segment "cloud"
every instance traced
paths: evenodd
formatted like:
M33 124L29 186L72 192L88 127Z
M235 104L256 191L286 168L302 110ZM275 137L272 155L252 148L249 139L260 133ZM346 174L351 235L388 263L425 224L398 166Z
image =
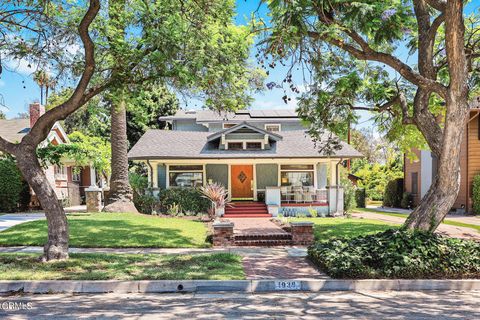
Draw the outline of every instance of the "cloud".
M5 61L5 64L8 70L19 73L23 75L30 75L37 69L37 65L35 65L24 59L10 59Z

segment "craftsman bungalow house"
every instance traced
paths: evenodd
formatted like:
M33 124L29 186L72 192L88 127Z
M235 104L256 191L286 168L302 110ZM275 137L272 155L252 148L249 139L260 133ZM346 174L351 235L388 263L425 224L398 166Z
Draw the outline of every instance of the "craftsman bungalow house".
M229 199L237 203L235 208L226 207L226 216L248 213L263 216L270 214L280 213L288 215L314 208L318 211L333 213L343 211L343 192L339 187L338 168L344 160L361 156L361 154L343 141L342 148L330 156L319 151L311 137L307 133L295 111L291 110L243 110L233 113L222 113L206 110L182 111L173 116L160 117L160 120L168 123L171 130L149 130L129 152L129 159L145 163L149 169L149 180L153 188L177 188L202 186L214 182L220 183L228 189ZM250 211L237 208L241 203L253 206Z
M92 183L95 184L95 170L90 171L90 167L76 168L74 162L62 158L61 165L49 165L45 170L47 178L54 189L59 200L68 206L81 205L84 201L85 191ZM45 107L38 103L34 103L29 106L29 118L25 118L5 120L0 120L0 136L9 141L17 144L28 133L35 123L45 112ZM51 130L46 140L39 147L45 146L50 143L54 145L65 144L70 143L68 137L60 123L57 122ZM34 208L41 207L32 190L31 195L30 207Z

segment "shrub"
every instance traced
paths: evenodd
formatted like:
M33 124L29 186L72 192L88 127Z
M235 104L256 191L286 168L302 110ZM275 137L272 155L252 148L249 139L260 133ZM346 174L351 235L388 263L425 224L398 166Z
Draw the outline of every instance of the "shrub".
M198 188L171 188L169 189L165 189L160 191L159 198L161 203L162 209L164 212L170 207L178 205L180 207L180 211L185 214L192 215L207 213L209 208L211 207L211 202L207 199L203 197Z
M211 219L214 219L218 209L224 208L228 203L228 192L222 184L216 183L206 185L208 186L199 188L203 198L210 200L213 206L214 210L209 210L209 215Z
M409 209L413 207L413 196L412 194L408 192L404 192L402 198L400 206L405 209Z
M140 213L147 214L153 214L158 213L158 212L160 208L160 202L158 197L154 195L152 191L148 190L143 193L145 194L140 194L136 192L133 193L133 201L135 206Z
M344 189L344 209L345 213L347 213L356 207L355 194L355 188L351 182L350 180L346 179L342 181L342 185Z
M480 214L480 174L478 174L474 176L473 183L472 197L473 203L473 210L474 214Z
M0 211L9 212L13 212L17 210L18 205L24 186L21 175L15 164L14 160L10 158L0 158Z
M308 253L311 260L331 277L338 278L474 278L480 277L480 244L475 241L444 237L440 235L426 232L414 232L391 229L381 233L353 238L334 239L329 241L317 243L308 249Z
M357 188L355 191L355 199L357 208L365 208L366 206L366 190L362 188Z
M389 181L385 189L385 191L383 201L383 205L387 207L400 207L401 202L403 195L403 179L399 178L394 180Z

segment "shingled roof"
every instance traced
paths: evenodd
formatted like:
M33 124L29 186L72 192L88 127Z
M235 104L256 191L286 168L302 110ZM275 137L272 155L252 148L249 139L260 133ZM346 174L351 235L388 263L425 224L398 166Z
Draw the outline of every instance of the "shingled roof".
M207 138L212 132L182 131L156 130L148 130L141 138L130 151L128 155L130 160L157 159L222 159L245 158L325 158L330 156L320 152L311 138L304 130L293 131L282 131L282 137L283 139L272 144L272 148L268 150L218 150L218 142L208 142ZM331 157L342 158L346 158L363 157L360 153L348 144L341 142L342 149L336 151Z
M0 120L0 136L5 139L13 143L17 143L21 141L23 137L30 131L30 122L28 118L26 119L18 119L4 120Z

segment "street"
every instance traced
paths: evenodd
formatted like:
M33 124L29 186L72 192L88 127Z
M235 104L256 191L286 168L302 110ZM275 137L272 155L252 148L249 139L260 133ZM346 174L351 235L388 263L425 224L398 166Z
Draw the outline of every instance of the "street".
M114 294L92 295L34 295L30 296L18 295L0 297L0 319L84 319L88 318L103 319L184 319L190 318L219 319L237 319L241 318L254 319L285 319L412 319L480 319L480 292L439 292L432 291L428 292L363 292L359 293L347 292L295 293L245 294L224 293L216 294Z

